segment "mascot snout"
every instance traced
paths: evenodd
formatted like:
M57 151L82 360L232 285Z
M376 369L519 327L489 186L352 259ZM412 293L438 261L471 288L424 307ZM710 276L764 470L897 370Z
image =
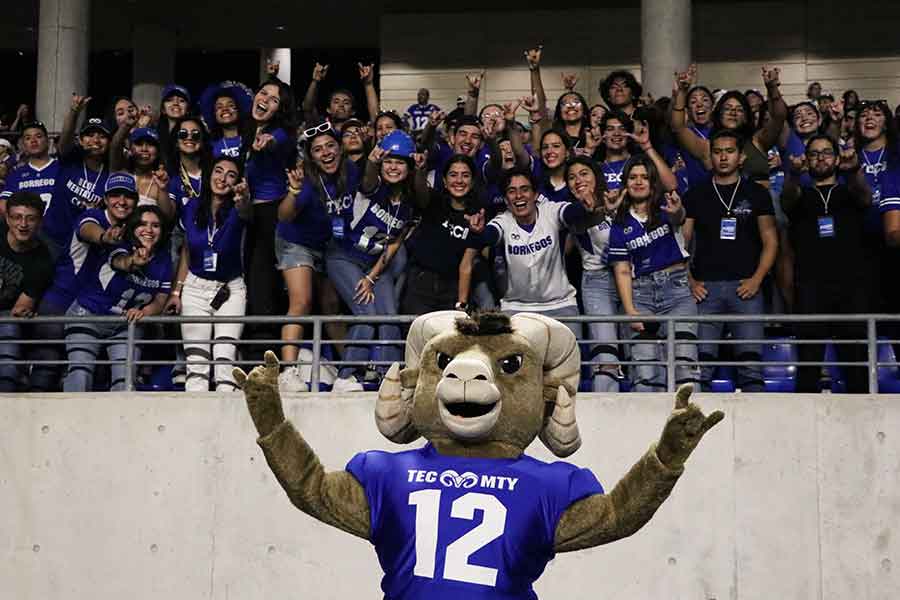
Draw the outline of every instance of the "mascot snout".
M436 393L441 421L451 433L462 439L473 440L485 437L496 424L501 412L501 393L494 381L494 374L487 355L476 350L470 350L460 354L452 359L443 370L441 379L436 386Z

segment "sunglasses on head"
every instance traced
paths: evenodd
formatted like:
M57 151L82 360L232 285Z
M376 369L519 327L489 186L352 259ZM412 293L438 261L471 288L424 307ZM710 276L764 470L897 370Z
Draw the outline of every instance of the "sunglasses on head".
M316 135L328 132L333 130L331 123L326 121L317 126L307 129L303 131L303 136L307 139L309 139Z
M200 141L202 138L202 133L198 130L193 130L189 131L185 129L180 129L177 134L177 139L181 140Z

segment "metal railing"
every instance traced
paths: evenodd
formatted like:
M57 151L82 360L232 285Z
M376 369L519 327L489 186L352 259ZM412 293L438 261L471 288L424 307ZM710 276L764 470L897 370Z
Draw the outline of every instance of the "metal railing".
M613 364L622 366L649 365L666 367L666 391L674 391L676 384L675 366L716 367L813 366L866 367L869 393L878 393L879 367L900 367L898 362L878 361L878 345L900 341L878 337L878 324L900 322L900 315L876 314L833 314L828 315L769 315L623 316L601 316L587 315L557 318L560 322L588 324L604 322L622 324L637 322L656 322L666 326L665 335L654 339L644 337L615 340L616 345L654 344L665 349L665 359L653 361L616 360ZM406 340L359 340L323 338L323 328L328 323L377 325L386 324L407 325L417 317L408 315L380 316L375 318L364 316L255 316L199 317L168 316L146 317L137 322L126 322L123 316L89 316L77 318L79 323L121 323L125 327L126 359L126 390L133 390L135 367L160 365L187 366L187 360L143 360L135 357L136 346L181 345L181 338L143 339L138 335L138 328L153 324L239 323L255 325L276 325L297 324L311 327L311 337L297 341L296 345L311 345L312 362L288 362L284 365L308 365L311 369L311 390L319 389L321 370L324 365L345 366L389 365L387 362L368 361L356 362L323 360L322 353L323 344L379 345L404 345ZM816 344L866 345L866 361L824 361L689 361L678 360L675 353L676 345L703 345L768 344L774 343L795 345ZM709 340L677 338L674 323L705 323L726 323L749 322L774 325L829 322L866 323L866 337L859 339L727 339ZM191 342L199 344L226 344L240 346L267 346L275 350L285 344L281 339L205 340L191 338ZM65 316L40 316L29 319L0 317L0 325L11 323L24 326L40 323L72 324L72 318ZM65 344L65 339L7 339L0 343L27 345L40 344ZM68 365L68 360L5 360L1 363L21 365ZM238 358L231 363L245 368L255 366L257 362ZM97 339L99 345L121 344L123 339ZM610 363L606 361L582 361L583 365L597 366ZM222 364L216 360L192 361L192 364ZM118 361L96 360L92 364L109 365ZM583 337L580 342L586 345L599 341Z

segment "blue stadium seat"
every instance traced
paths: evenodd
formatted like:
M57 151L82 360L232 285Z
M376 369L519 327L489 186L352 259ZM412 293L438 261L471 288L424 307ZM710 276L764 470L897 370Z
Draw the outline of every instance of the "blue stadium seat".
M765 391L770 392L791 393L795 392L797 383L797 367L793 365L785 366L779 365L763 366L763 376L765 383ZM782 338L773 339L763 345L762 358L763 362L796 362L798 358L797 347L790 343L793 338Z
M732 366L720 366L715 369L710 385L710 391L716 393L733 393L736 389L736 367Z
M846 393L847 387L844 367L838 366L830 365L825 368L828 375L827 385L823 385L822 389L829 389L834 393ZM832 342L825 345L824 361L831 362L839 360L836 351L836 347Z
M896 366L884 366L878 367L878 389L879 393L900 393L900 367ZM883 342L878 344L877 355L878 362L896 362L896 356L893 346L889 343Z

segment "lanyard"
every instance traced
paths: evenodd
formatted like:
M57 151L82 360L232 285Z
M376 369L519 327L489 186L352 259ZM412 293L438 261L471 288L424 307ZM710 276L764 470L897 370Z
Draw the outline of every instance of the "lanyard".
M706 134L701 130L695 126L691 124L691 130L699 137L705 140L708 140L708 135Z
M732 207L741 181L739 177L736 183L729 202L730 203L726 204L715 183L715 181L712 181L713 188L718 198L722 204L726 209L728 215L731 215L732 211Z
M327 186L323 179L321 175L319 175L320 184L328 200L328 204L337 208L334 204L334 199L328 190ZM338 212L337 210L334 212Z
M627 158L622 164L622 166L616 174L617 181L621 183L621 177L625 167L628 163ZM603 171L607 174L611 174L615 171L610 167L608 162L604 162L602 165ZM609 170L606 169L609 168Z
M827 196L823 196L820 190L816 186L816 191L822 200L825 210L825 214L827 215L829 211L829 204L831 196L833 191L837 186L835 183L827 192Z
M881 164L882 160L886 147L886 146L881 149L879 154L877 160L873 163L869 160L867 151L863 150L862 155L865 162L867 166L872 167ZM873 169L876 183L879 179L878 169Z
M96 178L88 191L90 193L95 193L95 190L100 178L101 178L104 168L103 163L101 165ZM86 163L83 160L83 171L85 184L87 184L89 181L87 173Z
M209 247L212 248L214 240L216 234L220 228L215 222L215 215L209 215L210 221L207 227L207 238Z

